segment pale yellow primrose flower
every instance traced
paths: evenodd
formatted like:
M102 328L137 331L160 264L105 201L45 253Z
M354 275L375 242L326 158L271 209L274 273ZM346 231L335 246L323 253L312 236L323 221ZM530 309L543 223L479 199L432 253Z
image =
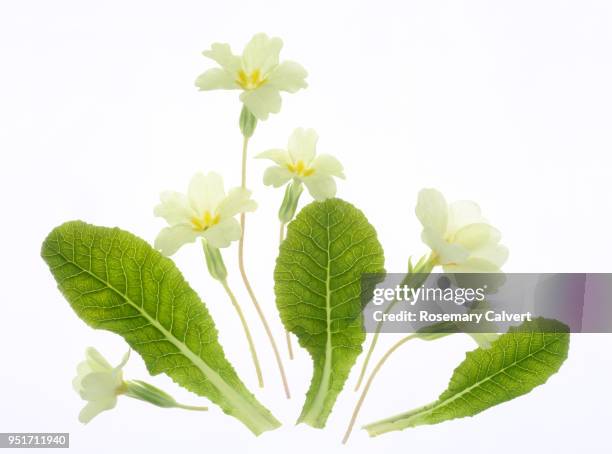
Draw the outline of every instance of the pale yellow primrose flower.
M154 214L165 219L170 226L162 229L155 241L155 248L167 256L174 254L179 248L185 244L193 242L199 237L204 238L213 248L223 248L229 246L231 242L240 239L241 231L239 222L234 218L237 214L255 210L257 206L256 202L250 199L251 191L240 188L232 188L226 196L222 178L219 174L211 172L206 175L199 173L195 174L190 182L187 194L169 191L164 192L160 195L161 203L155 207Z
M481 272L492 273L497 273L508 258L508 249L499 243L501 236L500 232L489 224L481 215L481 210L475 202L467 201L458 201L451 204L447 203L443 195L435 189L424 189L419 192L416 214L423 226L422 237L423 242L431 248L435 264L442 266L445 272L452 273L477 273Z
M264 184L269 186L280 187L292 179L304 183L312 197L317 200L322 200L334 197L336 193L336 184L333 177L345 178L342 164L333 156L326 154L316 155L316 146L318 139L317 133L312 129L296 128L289 139L287 149L274 149L268 150L256 156L256 158L273 160L277 165L266 169L264 176Z
M270 113L279 113L281 106L281 100L280 91L295 93L300 89L308 87L305 81L307 74L305 69L297 63L290 61L279 62L279 54L283 45L282 39L276 37L270 38L265 34L261 33L255 35L245 47L242 55L238 56L233 54L229 45L224 43L214 43L210 50L204 51L203 55L217 62L221 67L211 69L200 75L196 80L196 85L200 90L231 89L243 90L239 98L251 113L259 120L265 120Z
M83 423L87 423L101 412L112 409L116 406L117 396L125 392L127 386L123 379L122 369L128 361L129 355L129 351L124 355L123 359L119 365L113 368L103 356L94 347L89 347L86 351L86 359L77 366L77 375L73 381L73 387L81 397L88 402L79 415L79 421Z

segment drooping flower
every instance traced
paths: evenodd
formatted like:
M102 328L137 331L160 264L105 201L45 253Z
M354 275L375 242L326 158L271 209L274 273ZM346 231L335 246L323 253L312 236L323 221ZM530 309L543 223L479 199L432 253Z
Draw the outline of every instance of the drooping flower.
M117 396L125 392L127 388L127 386L123 379L122 369L128 361L129 356L129 352L125 354L120 364L114 368L93 346L86 349L86 359L77 366L77 375L73 381L73 387L82 398L88 402L79 415L79 421L83 423L87 423L101 412L112 409L116 406Z
M243 90L239 98L251 113L259 120L265 120L270 113L279 113L281 106L281 91L292 93L308 86L305 80L307 73L303 67L297 63L290 61L279 62L279 55L283 45L282 39L275 37L271 38L263 33L255 34L245 47L242 56L233 54L229 45L224 43L214 43L209 50L204 51L203 55L213 60L219 64L221 68L212 68L200 75L196 81L196 85L200 90L231 89Z
M342 164L333 156L326 154L316 155L316 146L318 139L317 133L312 129L296 128L289 139L287 149L270 149L256 156L256 158L269 159L276 163L276 166L269 167L264 174L264 185L279 187L291 180L304 183L312 197L317 200L322 200L334 197L336 193L336 185L334 177L345 178Z
M223 248L229 246L231 242L239 239L241 234L240 224L234 217L240 213L255 210L257 206L255 201L250 198L251 191L240 188L232 188L226 196L222 178L219 174L211 172L206 175L198 173L193 176L190 182L187 194L169 191L164 192L160 195L161 203L155 207L154 214L165 219L170 226L161 230L155 241L155 248L161 251L164 255L169 256L173 254L183 245L194 241L199 237L204 238L213 248Z
M113 409L116 405L118 396L121 395L147 402L162 408L179 408L197 411L206 411L208 407L185 405L178 403L167 393L152 385L139 380L125 381L123 377L123 368L129 359L130 351L125 354L120 364L115 367L111 366L105 358L93 347L87 347L86 352L86 359L77 365L77 375L73 380L73 387L82 398L88 402L79 415L79 421L85 424L89 422L96 416L105 411Z
M492 226L482 217L480 208L475 202L467 201L459 201L448 204L442 194L434 189L424 189L419 192L416 214L423 226L422 237L423 242L431 248L434 263L442 266L445 272L452 273L497 273L508 258L508 249L499 243L501 236L500 232Z

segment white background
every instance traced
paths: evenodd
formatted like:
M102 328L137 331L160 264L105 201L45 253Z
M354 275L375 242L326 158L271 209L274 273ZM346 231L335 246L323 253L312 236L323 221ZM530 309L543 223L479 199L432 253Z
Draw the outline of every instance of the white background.
M344 163L348 179L340 184L339 195L361 207L378 230L390 271L403 272L408 256L425 254L413 209L419 188L434 186L450 198L477 200L511 252L506 271L610 271L612 220L609 201L612 106L612 3L604 1L332 1L105 2L4 0L0 7L0 179L2 199L2 302L0 310L0 431L70 431L73 452L194 452L416 452L610 452L609 423L612 336L575 335L569 358L558 375L530 394L471 418L370 438L358 429L346 449L339 442L354 402L355 368L323 432L295 424L311 374L310 360L303 350L287 365L294 399L285 401L267 344L235 269L235 246L225 254L232 282L249 316L264 363L267 388L258 391L237 319L219 285L206 275L199 247L185 247L175 258L189 281L205 300L218 325L222 343L243 379L286 426L255 439L241 424L214 408L208 414L159 409L126 399L85 427L76 421L82 403L69 384L86 345L95 345L115 363L126 349L121 337L91 330L80 321L61 297L39 254L40 243L53 227L69 219L125 228L151 241L164 223L151 215L161 189L184 190L195 170L219 170L231 186L239 184L240 138L236 123L239 109L236 92L197 93L192 81L213 64L199 54L214 41L230 42L238 52L255 31L284 38L282 57L299 61L309 70L309 89L283 98L283 111L258 127L250 153L283 145L295 126L314 127L320 134L319 151L334 154ZM436 343L405 345L382 371L362 411L361 424L430 402L444 389L452 371L473 343L459 334ZM276 213L282 194L261 184L264 162L249 160L249 183L261 208L247 219L247 268L280 342L282 331L275 313L271 277L277 246ZM149 379L187 403L205 403L162 376ZM135 354L125 370L130 378L148 378L141 359Z

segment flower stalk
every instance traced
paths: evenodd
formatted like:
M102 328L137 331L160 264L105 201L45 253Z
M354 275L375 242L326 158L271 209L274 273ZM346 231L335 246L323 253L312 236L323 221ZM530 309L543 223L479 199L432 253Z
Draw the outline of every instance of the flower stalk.
M207 267L211 276L220 282L227 294L240 320L245 336L247 340L252 359L255 369L259 386L263 388L264 384L262 371L253 339L247 322L241 307L230 287L227 281L227 271L221 253L219 249L211 246L204 240L202 242Z
M284 197L279 210L278 215L280 222L279 246L284 240L286 223L287 224L294 218L298 203L304 187L300 181L295 180L287 185ZM285 334L289 359L293 360L294 356L291 337L291 333L285 329Z
M403 338L391 347L379 361L375 366L370 375L358 400L343 438L342 443L346 444L350 436L360 410L374 379L388 358L400 347L410 340L416 338L418 335L412 334Z
M263 33L257 33L246 45L241 55L234 54L229 44L223 43L214 43L209 50L204 51L203 55L216 62L220 66L206 70L196 79L195 84L201 91L218 90L237 90L241 92L239 98L243 106L239 119L239 127L243 137L241 175L241 189L246 190L247 160L248 143L256 128L258 121L265 121L270 114L280 112L282 102L281 92L294 93L307 87L306 78L308 72L299 64L292 61L281 61L279 57L284 42L278 37L269 37ZM244 263L245 216L243 211L240 216L240 230L238 254L239 269L242 279L266 332L273 350L287 397L291 397L281 358L267 321L254 293L247 276Z
M241 231L239 240L238 257L239 270L245 287L260 319L265 331L271 346L283 385L286 397L289 399L291 395L282 360L271 330L264 313L258 301L247 276L244 261L244 251L246 220L245 213L241 213L240 218ZM241 169L241 187L246 189L247 167L247 156L249 137L248 133L252 134L256 124L245 111L247 107L243 107L239 123L243 138ZM248 129L250 124L253 124L252 129Z
M290 360L294 360L293 345L292 347L291 333L287 330L285 330L285 336L287 347L288 355ZM279 244L280 245L284 241L286 224L285 223L281 221L280 225Z
M409 259L409 270L406 276L403 280L400 285L412 288L419 288L427 278L431 272L436 263L435 255L423 256L414 267ZM379 338L384 322L382 321L377 323L373 338L361 368L357 382L353 391L358 391L365 377L369 363L378 342ZM397 303L397 299L388 305L385 314L389 313Z

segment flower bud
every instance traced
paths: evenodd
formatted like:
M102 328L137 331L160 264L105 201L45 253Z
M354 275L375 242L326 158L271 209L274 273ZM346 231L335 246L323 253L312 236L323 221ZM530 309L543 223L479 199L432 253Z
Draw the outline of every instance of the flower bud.
M227 272L221 253L219 249L210 245L207 241L203 240L202 243L205 256L206 263L210 274L213 278L222 282L226 280L227 276Z
M145 401L162 408L173 408L178 406L177 402L168 394L155 386L139 380L126 381L127 389L124 395L140 400Z
M162 408L178 408L197 411L207 411L208 407L186 405L178 403L174 398L162 390L148 383L139 380L127 381L125 395L132 398L147 402Z
M243 106L240 115L239 121L239 125L242 135L246 138L250 138L253 134L257 125L257 119L249 110L246 106Z
M303 187L300 181L294 181L287 185L284 198L278 213L279 219L282 223L286 223L290 222L293 218L295 214L301 193L303 192Z

